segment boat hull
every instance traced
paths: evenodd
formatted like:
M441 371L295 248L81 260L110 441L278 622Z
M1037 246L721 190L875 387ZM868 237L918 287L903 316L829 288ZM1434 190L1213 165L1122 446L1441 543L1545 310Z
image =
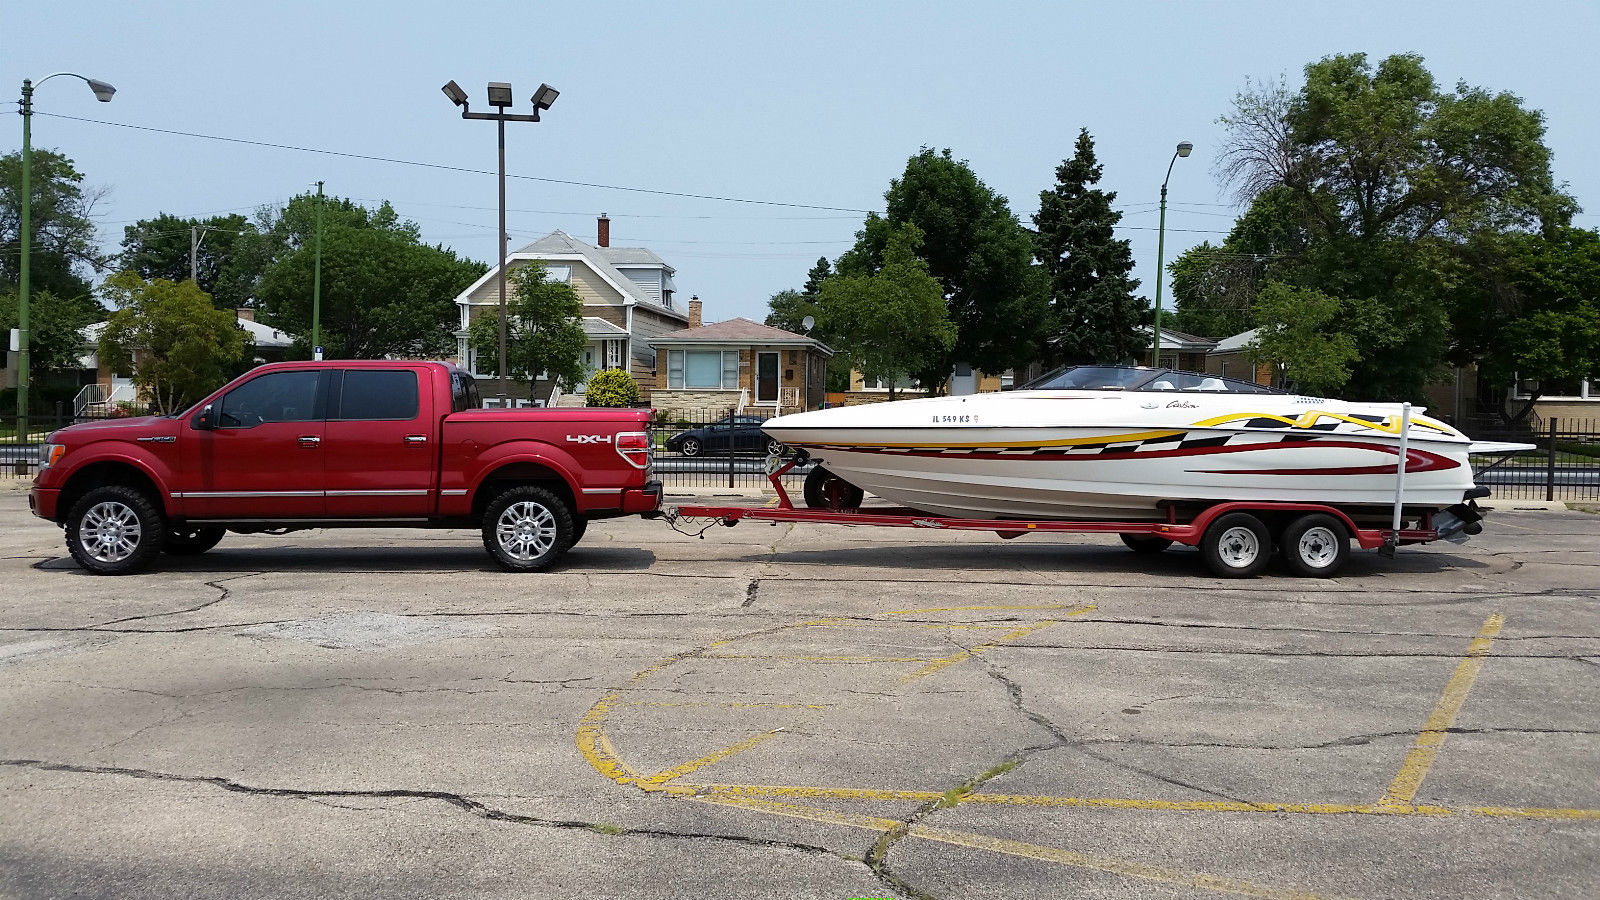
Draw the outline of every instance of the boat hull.
M1326 400L1314 407L1267 408L1291 398L1184 399L1184 406L1148 408L1140 395L1111 396L1103 403L1033 401L1020 395L1000 395L986 402L965 398L937 398L785 416L768 422L766 432L787 444L804 450L829 470L871 494L932 514L967 518L1112 519L1134 521L1164 518L1166 505L1236 501L1306 502L1346 507L1391 507L1395 499L1399 449L1398 405L1355 406ZM1439 509L1459 502L1473 484L1466 439L1442 424L1422 418L1408 432L1404 503L1411 509ZM1027 418L1100 418L1098 423L1027 424Z

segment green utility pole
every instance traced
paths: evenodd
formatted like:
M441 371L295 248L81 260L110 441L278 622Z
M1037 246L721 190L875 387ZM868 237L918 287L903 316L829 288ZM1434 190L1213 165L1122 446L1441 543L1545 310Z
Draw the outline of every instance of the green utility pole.
M25 79L22 84L21 105L20 111L23 123L21 174L20 245L18 340L18 389L17 393L18 413L18 443L28 443L28 426L30 361L29 342L30 316L29 311L31 222L31 101L33 93L32 81Z
M320 324L320 282L322 247L323 181L318 182L315 249L312 346L315 359L321 359Z

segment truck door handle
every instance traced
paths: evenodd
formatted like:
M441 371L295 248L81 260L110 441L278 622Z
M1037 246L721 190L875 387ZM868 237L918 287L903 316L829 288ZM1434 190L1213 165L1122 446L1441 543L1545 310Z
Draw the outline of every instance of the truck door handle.
M418 434L420 435L407 435L404 439L405 443L410 444L422 444L427 442L427 436Z
M303 435L298 438L298 443L303 447L315 447L320 444L321 438L315 435Z

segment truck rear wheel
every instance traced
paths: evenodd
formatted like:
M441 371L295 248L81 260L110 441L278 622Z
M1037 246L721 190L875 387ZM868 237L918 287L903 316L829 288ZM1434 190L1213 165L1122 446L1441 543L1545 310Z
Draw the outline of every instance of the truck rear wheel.
M161 552L166 532L163 513L147 495L138 489L122 485L108 485L89 490L71 508L65 525L67 546L73 558L85 570L96 575L118 575L135 573L145 568Z
M548 489L533 485L522 485L502 491L488 505L482 524L484 546L502 567L511 571L535 571L545 568L569 548L575 539L572 513L561 499Z
M1311 513L1297 519L1284 531L1282 539L1282 553L1286 565L1294 574L1309 577L1331 577L1341 569L1349 555L1349 538L1344 525L1332 516L1321 513Z
M1205 531L1200 546L1204 560L1214 574L1228 578L1252 577L1264 570L1271 560L1272 542L1270 532L1258 517L1246 512L1233 512L1218 517Z
M185 556L202 554L215 546L222 538L226 532L225 527L218 525L186 525L188 526L170 528L167 532L162 549L168 554Z

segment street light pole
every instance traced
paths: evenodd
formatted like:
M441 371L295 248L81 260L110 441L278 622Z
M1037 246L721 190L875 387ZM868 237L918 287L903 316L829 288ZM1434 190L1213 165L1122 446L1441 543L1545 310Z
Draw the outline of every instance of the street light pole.
M314 359L318 360L322 359L320 335L320 284L322 253L323 181L318 181L315 248L313 308L312 346Z
M1164 280L1163 262L1164 250L1164 225L1168 184L1173 166L1177 158L1189 156L1193 146L1189 141L1178 143L1160 190L1160 211L1158 231L1158 239L1157 278L1153 329L1152 366L1160 367L1160 347L1161 293Z
M496 120L498 135L498 278L499 300L498 325L498 397L501 408L507 406L507 343L506 272L507 254L505 168L505 125L506 121L538 122L540 110L548 109L559 95L559 91L543 83L532 99L534 109L531 115L508 114L504 110L513 104L511 84L491 81L488 86L489 104L497 109L494 113L474 113L470 111L468 96L452 79L441 89L462 111L462 119Z
M63 75L78 78L86 82L100 102L110 102L116 89L108 83L69 72L57 72L39 80L37 85L27 78L22 81L19 109L23 122L23 138L21 164L21 204L19 226L20 261L19 270L18 355L18 441L24 443L28 440L28 415L31 359L30 354L30 307L31 203L31 131L32 99L36 87L53 78Z

